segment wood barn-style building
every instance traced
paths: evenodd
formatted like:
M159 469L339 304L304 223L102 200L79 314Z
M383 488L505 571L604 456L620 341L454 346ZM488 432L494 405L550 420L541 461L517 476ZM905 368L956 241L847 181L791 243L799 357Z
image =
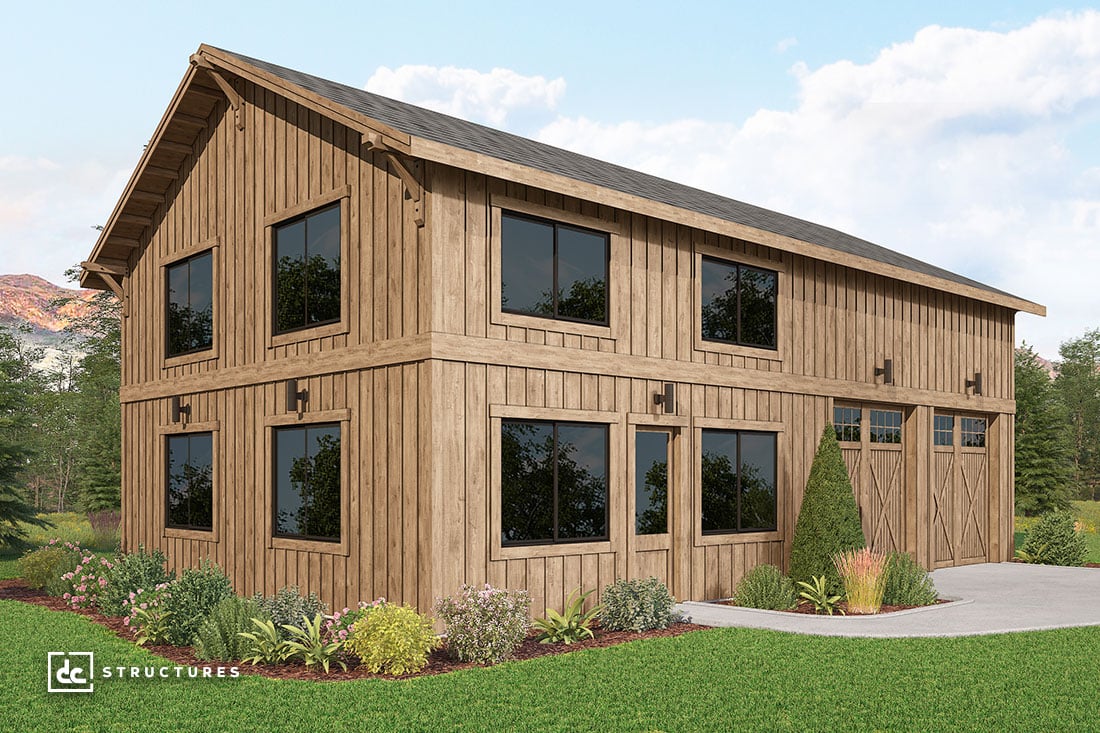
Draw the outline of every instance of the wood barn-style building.
M1013 553L1013 353L1015 312L1044 313L1044 307L838 231L227 51L200 47L84 268L82 286L113 289L122 299L123 547L162 548L177 569L214 559L244 594L297 584L337 607L382 596L426 609L464 582L530 590L535 614L579 588L601 588L617 577L658 576L683 600L727 597L742 574L760 562L785 566L809 468L823 427L835 423L871 545L907 551L927 567L1007 560Z

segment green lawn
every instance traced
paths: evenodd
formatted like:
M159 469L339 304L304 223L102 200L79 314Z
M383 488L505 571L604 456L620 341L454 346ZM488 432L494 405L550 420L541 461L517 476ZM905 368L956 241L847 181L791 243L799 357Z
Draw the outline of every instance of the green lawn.
M11 601L0 601L0 616L5 620L0 671L0 728L7 730L237 730L648 730L1065 730L1094 728L1100 716L1100 675L1095 674L1095 660L1100 648L1100 628L952 639L875 640L810 637L747 629L721 629L406 681L369 680L337 683L278 681L251 676L235 680L98 680L92 695L46 693L46 652L57 650L94 650L98 666L162 664L160 660L79 616Z

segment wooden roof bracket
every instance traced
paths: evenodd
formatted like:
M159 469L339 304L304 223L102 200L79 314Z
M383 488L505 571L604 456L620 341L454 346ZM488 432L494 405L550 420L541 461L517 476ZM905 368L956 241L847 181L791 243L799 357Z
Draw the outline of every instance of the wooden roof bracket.
M414 220L418 227L423 227L425 223L424 208L424 187L396 151L387 144L379 133L372 131L362 132L362 144L370 150L376 150L384 154L390 164L404 183L407 195L414 203Z
M98 273L122 304L122 316L129 316L129 304L125 287L129 273L129 268L123 265L105 264L89 261L83 261L80 266L86 271Z
M204 57L197 53L190 56L190 63L196 67L204 70L211 77L226 96L234 113L235 124L238 130L243 131L244 127L243 104L243 98L214 66Z

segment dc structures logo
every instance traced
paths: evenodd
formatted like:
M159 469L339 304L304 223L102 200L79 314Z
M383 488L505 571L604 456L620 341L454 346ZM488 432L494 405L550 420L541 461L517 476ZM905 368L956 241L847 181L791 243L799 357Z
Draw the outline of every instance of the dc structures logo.
M48 652L48 692L82 692L91 693L94 689L94 654L90 652Z

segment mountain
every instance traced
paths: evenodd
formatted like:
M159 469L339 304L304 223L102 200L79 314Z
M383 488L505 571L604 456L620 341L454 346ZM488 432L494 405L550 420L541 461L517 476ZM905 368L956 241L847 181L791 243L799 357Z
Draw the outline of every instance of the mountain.
M34 275L26 274L0 275L0 325L11 329L19 339L34 347L41 348L45 350L44 358L37 363L40 368L49 368L58 363L69 353L78 358L83 355L65 340L64 329L76 319L86 315L90 309L89 302L97 291L91 290L63 288ZM56 301L63 298L71 300L63 305L57 305Z

